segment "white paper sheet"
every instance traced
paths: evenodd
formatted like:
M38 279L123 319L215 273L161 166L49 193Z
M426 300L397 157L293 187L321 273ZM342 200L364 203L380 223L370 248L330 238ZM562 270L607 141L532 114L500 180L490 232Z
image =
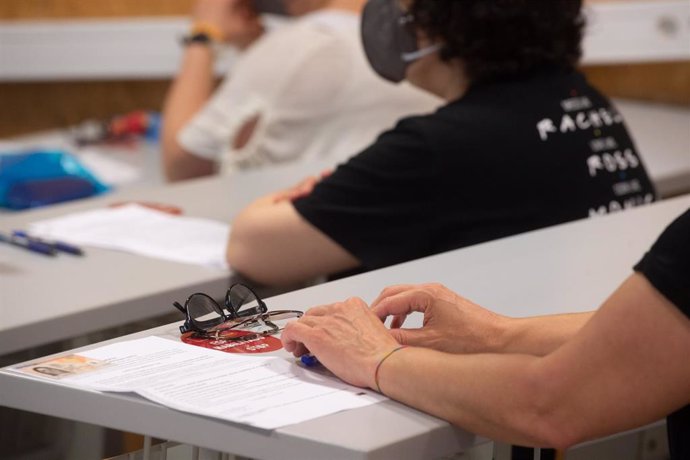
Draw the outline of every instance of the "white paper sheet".
M142 173L141 169L128 164L108 156L96 149L80 149L78 159L94 174L103 182L110 185L124 185L140 179Z
M134 204L130 204L121 207L100 209L72 214L32 223L28 228L30 235L47 239L58 240L82 246L91 246L125 251L141 255L180 262L197 264L226 269L225 251L230 229L228 224L211 220L172 215Z
M92 368L62 375L61 383L102 391L135 392L155 402L178 410L268 429L273 429L349 409L367 406L385 400L384 396L349 385L330 375L304 368L296 363L280 357L239 356L156 337L149 337L114 344L78 353ZM37 376L31 369L37 366L51 367L49 362L13 368L13 370ZM105 361L106 365L98 366L98 361Z

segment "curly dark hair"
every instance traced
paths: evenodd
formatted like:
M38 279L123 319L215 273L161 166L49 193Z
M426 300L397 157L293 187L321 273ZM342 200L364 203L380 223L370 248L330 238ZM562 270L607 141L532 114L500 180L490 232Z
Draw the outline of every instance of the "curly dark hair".
M462 59L467 74L471 81L476 82L501 79L531 72L542 67L574 68L581 56L581 42L585 21L581 11L582 0L413 0L409 11L415 18L415 25L432 40L444 43L440 57L446 61L456 58Z

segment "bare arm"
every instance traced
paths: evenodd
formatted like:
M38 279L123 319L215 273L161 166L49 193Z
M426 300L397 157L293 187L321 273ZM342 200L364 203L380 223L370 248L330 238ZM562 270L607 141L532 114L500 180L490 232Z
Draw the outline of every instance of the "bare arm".
M472 432L510 443L564 448L581 441L621 431L655 421L690 402L690 368L687 364L687 351L690 347L690 320L650 285L644 277L636 274L629 278L573 338L545 357L516 354L487 354L453 355L423 348L409 348L394 353L381 366L379 376L380 387L388 396L447 420ZM324 365L352 384L375 387L373 371L383 352L396 345L374 314L364 306L350 303L337 306L317 308L315 312L288 326L282 336L287 350L299 352L303 343ZM354 353L363 335L370 342L360 353Z
M288 285L308 281L316 277L339 272L357 267L359 263L355 257L307 222L297 213L290 200L284 197L293 195L288 191L267 196L256 201L246 208L233 222L227 249L227 260L231 267L254 281L269 285Z
M690 345L690 321L640 275L633 275L610 297L582 330L556 351L542 358L519 355L491 355L449 356L426 350L415 349L396 354L381 369L381 386L388 395L483 435L514 443L565 448L578 442L650 423L690 402L690 370L686 355Z
M163 110L164 119L162 136L163 164L165 174L168 180L174 181L213 174L215 161L197 156L185 150L176 139L183 128L201 109L213 93L215 84L214 69L214 52L210 44L192 43L186 47L181 67L167 94ZM232 44L240 49L246 48L263 33L263 27L251 6L246 0L197 0L193 15L194 24L203 26L209 32L214 31L214 41Z
M451 353L516 353L543 356L555 350L574 336L592 316L593 312L522 318L513 318L495 313L459 295L437 282L417 285L398 285L385 288L371 306L374 313L382 319L393 316L391 334L401 344L424 347ZM405 318L413 312L422 312L424 316L423 328L403 328Z
M593 316L595 312L578 313L521 318L510 318L505 325L502 344L501 348L494 351L505 353L522 353L537 356L544 356L554 351L574 337Z
M213 52L209 46L201 44L189 44L185 50L182 66L169 91L164 104L163 115L164 121L162 133L163 164L166 177L171 181L179 180L213 174L214 162L194 155L184 150L177 140L177 136L180 131L201 108L211 95L214 85L213 65L214 61Z

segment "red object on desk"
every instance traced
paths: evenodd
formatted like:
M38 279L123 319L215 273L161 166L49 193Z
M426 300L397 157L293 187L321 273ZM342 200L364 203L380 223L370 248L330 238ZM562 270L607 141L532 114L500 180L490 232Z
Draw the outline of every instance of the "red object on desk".
M130 204L135 204L169 214L174 215L179 215L183 214L183 210L177 206L160 203L151 202L129 201L124 202L118 202L110 204L109 207L118 207Z
M264 336L251 339L244 341L237 341L195 337L195 332L189 332L182 335L181 339L184 343L225 352L230 353L264 353L276 351L282 348L282 344L281 340L273 336ZM237 330L224 334L232 334L236 337L241 337L244 335L254 335L254 333L245 331Z

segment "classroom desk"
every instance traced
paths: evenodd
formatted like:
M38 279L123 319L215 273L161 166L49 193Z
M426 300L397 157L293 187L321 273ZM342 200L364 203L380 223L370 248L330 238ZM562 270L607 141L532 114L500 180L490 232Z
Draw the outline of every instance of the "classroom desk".
M0 244L0 312L5 318L0 324L0 355L122 324L147 318L168 311L171 301L178 300L195 288L220 296L227 286L229 276L227 272L151 259L110 251L91 249L87 260L62 257L60 261L50 260ZM26 227L29 222L80 210L89 209L124 200L147 200L180 205L192 216L206 217L229 222L235 214L254 197L294 183L303 177L331 166L328 162L297 165L255 172L239 173L232 177L196 180L184 184L162 185L158 163L159 153L150 146L130 153L122 151L104 153L114 155L114 159L142 169L142 179L113 194L99 198L27 212L1 214L0 231ZM616 104L624 115L647 165L651 177L662 197L690 191L690 113L688 109L621 100L615 100ZM18 145L70 145L64 132L51 132L14 139Z
M221 298L227 289L231 273L227 271L143 257L116 251L88 247L85 258L61 255L57 258L46 257L5 244L0 245L0 355L148 318L173 311L172 302L183 300L190 292L203 291ZM128 188L109 195L35 210L3 215L0 221L0 232L27 228L28 223L73 212L97 208L120 201L137 200L165 203L181 207L186 215L214 219L227 222L253 199L278 188L292 185L308 174L319 173L325 166L319 163L295 165L257 172L245 172L229 176L208 178L170 185Z
M477 302L503 314L520 317L553 313L586 311L597 307L631 272L631 268L668 224L690 206L690 194L648 206L599 218L582 220L453 251L270 298L266 303L272 308L305 308L358 295L370 302L388 284L440 281ZM0 374L0 405L178 441L219 451L266 459L315 458L342 459L430 459L460 451L483 440L440 420L391 401L360 409L343 412L269 432L174 411L133 396L85 391L7 373L4 369ZM175 325L166 325L134 336L156 335L176 337ZM421 324L421 317L417 314L410 324Z
M617 99L613 101L623 115L628 127L660 196L667 197L686 193L690 193L690 108Z

